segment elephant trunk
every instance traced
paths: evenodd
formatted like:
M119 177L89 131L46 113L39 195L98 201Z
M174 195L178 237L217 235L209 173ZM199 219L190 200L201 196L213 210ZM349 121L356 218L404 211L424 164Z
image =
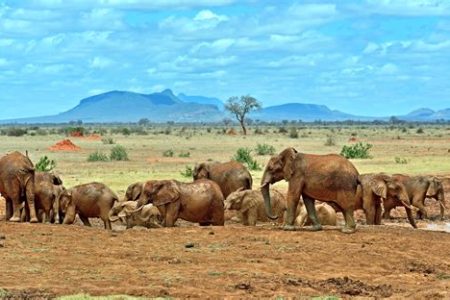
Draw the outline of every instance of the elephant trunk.
M110 221L113 222L117 221L118 219L119 221L119 216L117 215L114 206L109 212L108 216Z
M269 187L270 186L269 182L261 187L261 192L263 196L265 205L265 209L267 217L272 220L274 220L278 219L278 216L274 215L273 215L271 203Z

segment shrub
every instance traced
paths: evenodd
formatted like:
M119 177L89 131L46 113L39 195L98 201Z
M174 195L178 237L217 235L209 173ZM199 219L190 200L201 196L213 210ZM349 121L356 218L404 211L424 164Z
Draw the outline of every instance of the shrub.
M43 129L37 129L35 132L36 135L40 136L44 136L48 135L48 134L47 130Z
M334 146L336 145L335 138L335 137L331 135L327 135L327 138L324 145L327 146Z
M112 160L121 161L125 161L129 160L127 152L125 148L126 147L124 147L120 145L116 145L111 149L110 158Z
M423 134L424 132L425 131L421 128L418 128L416 132L418 134Z
M395 163L398 164L407 164L408 162L409 161L405 158L397 157L395 157Z
M266 144L258 144L255 149L257 155L272 155L275 153L275 149L273 146Z
M344 145L342 149L340 154L345 157L348 158L363 158L361 159L372 158L369 154L369 150L372 148L372 144L364 144L360 142L354 145L350 146L348 146Z
M289 137L292 138L298 138L299 136L297 129L295 127L291 127L291 128L289 132Z
M106 137L102 139L103 144L115 144L115 142L113 138L111 137Z
M44 156L39 159L35 166L36 171L47 172L48 172L55 168L56 167L56 163L54 160L50 160L47 156Z
M185 166L185 170L180 172L180 174L184 177L192 177L193 175L193 168L189 166Z
M164 151L162 155L164 156L162 157L173 157L174 155L174 151L171 149Z
M236 153L232 159L233 159L239 162L247 164L248 168L251 170L259 170L262 168L258 165L257 161L252 158L251 154L251 150L247 148L239 148Z
M182 152L177 156L180 157L184 157L185 158L190 157L190 152Z
M11 127L6 129L6 135L8 136L12 136L19 137L24 135L27 134L27 130L22 128Z
M77 137L84 136L86 133L86 131L84 127L79 126L77 127L68 127L63 129L65 134L68 136L72 136Z
M88 158L87 159L88 162L102 161L103 162L108 161L109 159L107 155L101 152L97 151L96 152L89 154Z
M254 133L255 134L259 135L263 135L265 133L259 128L255 128Z
M129 128L125 127L123 129L122 127L120 131L123 135L127 136L131 134L131 132Z
M278 129L278 133L283 133L283 134L288 132L286 128L284 127L279 127Z

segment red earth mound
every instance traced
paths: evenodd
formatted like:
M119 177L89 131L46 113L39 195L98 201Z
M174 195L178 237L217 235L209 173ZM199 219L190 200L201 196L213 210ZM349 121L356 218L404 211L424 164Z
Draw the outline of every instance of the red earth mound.
M88 136L83 137L88 140L92 140L97 141L102 139L102 136L101 136L97 134L92 134Z
M75 145L70 139L66 139L64 140L63 140L50 147L49 146L49 150L54 151L77 151L81 149L80 147Z

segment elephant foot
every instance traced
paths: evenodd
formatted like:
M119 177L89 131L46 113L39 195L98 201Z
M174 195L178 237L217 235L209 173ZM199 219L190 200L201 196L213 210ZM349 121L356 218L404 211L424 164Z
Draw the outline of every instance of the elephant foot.
M38 223L38 219L35 217L36 218L31 218L30 221L30 223Z
M284 231L295 231L296 229L297 228L293 225L284 225L283 228Z
M322 225L320 224L316 224L318 225L314 225L311 227L311 231L321 231L322 229Z
M355 228L345 227L344 226L341 230L342 233L350 234L355 232L356 230Z
M14 216L10 218L9 221L12 222L20 222L21 218L20 220L20 217L14 217Z

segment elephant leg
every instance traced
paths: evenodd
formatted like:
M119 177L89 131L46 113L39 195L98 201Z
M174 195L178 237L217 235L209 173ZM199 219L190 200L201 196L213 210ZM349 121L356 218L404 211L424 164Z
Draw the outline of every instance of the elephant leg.
M286 230L295 230L295 226L294 225L296 214L298 203L300 200L302 185L301 183L295 184L290 182L289 185L287 199L287 208L286 219L285 224L283 229Z
M87 226L91 227L91 225L88 218L83 215L79 214L79 216L82 222L85 226Z
M382 200L380 199L376 206L375 216L374 225L381 225L382 213L383 213Z
M242 219L241 218L242 222L242 223L244 226L248 226L249 224L248 215L248 211L243 212L241 213Z
M10 199L12 204L13 214L9 221L14 222L20 222L21 220L21 211L25 204L21 202L20 191L19 187L16 187L12 190Z
M414 218L412 212L412 210L406 207L405 208L407 215L409 221L413 228L417 228L417 226Z
M28 181L25 188L26 190L26 200L29 209L30 223L37 223L38 219L36 215L35 199L34 186L34 179L32 180L28 180Z
M257 220L257 206L250 208L247 213L248 215L248 225L252 226L256 226Z
M112 228L110 220L107 218L105 219L103 219L104 224L104 228L107 230L112 230Z
M351 233L355 232L356 224L354 220L354 203L356 203L350 200L355 198L354 197L356 196L349 192L342 192L337 195L337 202L341 208L342 209L345 220L345 226L340 230L344 233Z
M180 206L178 202L174 202L176 203L171 203L167 205L166 206L165 225L165 227L173 227L175 223L178 218L179 212L179 206Z
M5 197L5 215L5 220L7 221L12 217L13 213L13 211L12 200L7 197Z
M309 217L312 223L312 229L313 231L317 231L322 230L322 226L319 221L315 207L315 199L309 197L305 195L302 195L305 206Z

